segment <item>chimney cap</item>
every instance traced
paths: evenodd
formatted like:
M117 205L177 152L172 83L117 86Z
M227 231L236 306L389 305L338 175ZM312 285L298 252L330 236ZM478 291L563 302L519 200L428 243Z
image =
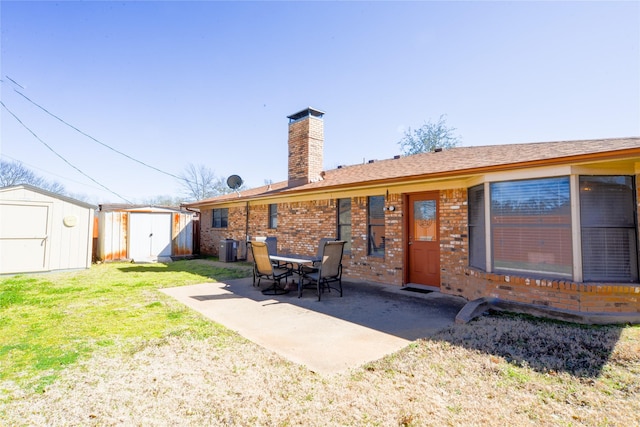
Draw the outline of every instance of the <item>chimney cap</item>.
M291 115L287 116L290 121L290 123L296 121L303 119L307 117L311 116L319 118L322 118L325 113L322 111L315 109L311 107L307 107L307 108Z

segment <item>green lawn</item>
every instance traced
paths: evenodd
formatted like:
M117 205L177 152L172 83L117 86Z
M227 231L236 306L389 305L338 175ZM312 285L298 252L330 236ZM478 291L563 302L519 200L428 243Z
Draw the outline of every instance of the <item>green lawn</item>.
M93 265L91 269L73 272L13 276L0 279L0 380L13 380L22 387L40 389L56 380L58 371L80 359L88 357L98 348L112 348L118 351L135 346L148 340L174 335L188 334L199 337L228 334L224 328L216 329L215 325L157 290L161 288L216 281L247 276L251 272L236 268L220 268L206 260L191 260L162 264L144 264L116 263Z

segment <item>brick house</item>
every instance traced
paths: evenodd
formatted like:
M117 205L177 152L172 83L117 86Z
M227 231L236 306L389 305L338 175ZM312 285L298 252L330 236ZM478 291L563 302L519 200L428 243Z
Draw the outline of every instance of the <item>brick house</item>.
M280 253L314 254L320 237L335 237L345 241L344 276L351 279L405 286L423 285L472 300L490 298L568 313L607 313L640 320L640 287L638 266L640 147L640 137L576 141L568 141L455 148L323 170L323 112L310 107L289 117L288 181L187 204L201 211L200 253L218 255L220 240L228 238L240 241L240 257L247 253L243 243L257 236L275 236Z

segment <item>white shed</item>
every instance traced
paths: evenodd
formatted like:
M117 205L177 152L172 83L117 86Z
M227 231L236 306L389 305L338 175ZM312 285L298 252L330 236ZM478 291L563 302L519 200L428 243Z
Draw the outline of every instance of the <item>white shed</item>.
M90 268L92 259L92 249L94 206L77 200L47 191L30 185L23 184L14 186L0 188L0 274L7 274Z
M194 217L194 212L165 207L120 205L100 205L98 216L98 258L103 261L130 260L141 262L169 261L176 257L188 257L193 255Z

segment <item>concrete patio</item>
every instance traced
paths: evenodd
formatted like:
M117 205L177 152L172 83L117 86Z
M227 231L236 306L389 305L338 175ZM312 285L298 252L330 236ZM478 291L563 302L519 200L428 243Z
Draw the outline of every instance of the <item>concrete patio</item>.
M344 372L397 351L419 338L427 338L444 328L453 325L456 314L467 304L465 299L435 292L423 293L392 286L360 282L343 281L344 295L341 299L335 291L323 295L322 301L317 301L314 290L306 290L299 299L296 292L275 296L263 295L258 288L252 286L252 278L164 289L163 292L225 327L293 362L303 365L315 372L326 374ZM262 288L269 286L265 281Z

